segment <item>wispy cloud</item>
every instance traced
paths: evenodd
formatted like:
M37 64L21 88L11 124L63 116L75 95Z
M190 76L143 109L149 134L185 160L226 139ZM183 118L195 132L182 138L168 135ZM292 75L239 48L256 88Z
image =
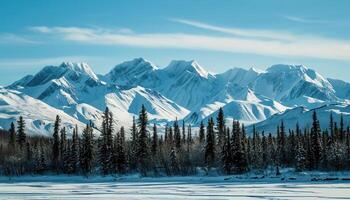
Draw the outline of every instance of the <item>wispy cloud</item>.
M255 54L273 56L286 56L305 57L329 59L344 60L350 60L350 41L312 36L298 35L290 33L271 30L250 30L246 29L221 27L193 21L174 19L174 21L200 28L229 34L226 36L217 36L201 34L173 33L123 33L113 30L94 28L68 27L48 27L44 26L38 27L32 27L31 30L67 41L70 41L87 44L102 45L119 45L150 48L171 48L218 51L226 52Z
M13 34L7 33L4 33L0 34L0 44L36 44L40 42L33 40L32 40L28 38L21 36L20 36Z
M286 16L282 16L286 19L290 21L302 23L315 24L328 24L332 23L331 21L323 20L308 19L300 17L287 15Z
M288 40L295 39L294 35L287 32L280 31L262 30L249 29L235 28L228 28L212 25L205 23L191 20L174 18L172 19L168 19L171 21L191 26L203 29L225 33L230 34L241 37L248 37L260 39L273 39Z

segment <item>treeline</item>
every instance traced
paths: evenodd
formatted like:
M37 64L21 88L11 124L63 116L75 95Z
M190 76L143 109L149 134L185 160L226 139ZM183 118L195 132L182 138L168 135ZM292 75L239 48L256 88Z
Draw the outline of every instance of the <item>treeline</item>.
M286 130L282 120L274 135L256 131L254 127L252 133L247 136L244 125L237 121L230 124L225 123L225 117L222 109L219 110L217 118L208 120L207 124L201 123L195 134L191 125L176 121L171 125L160 127L148 123L147 110L142 106L138 119L133 118L132 126L129 131L131 136L126 139L124 127L114 127L113 115L107 107L103 116L103 122L100 127L95 127L90 123L80 132L76 126L73 131L72 137L68 138L65 127L61 127L61 120L58 115L54 124L53 137L26 136L25 120L20 116L16 125L12 122L9 131L0 131L0 173L7 176L30 174L77 174L86 176L98 174L107 175L138 173L144 176L172 176L179 175L183 176L196 174L199 169L207 173L230 174L239 174L251 171L262 172L273 170L278 175L282 167L294 167L296 171L315 170L350 170L350 127L344 127L343 115L341 117L339 126L330 114L329 128L322 131L315 111L313 114L312 125L310 129L301 129L297 123L294 130ZM159 127L165 129L163 134L158 134ZM100 132L99 137L95 136L94 132L97 128Z

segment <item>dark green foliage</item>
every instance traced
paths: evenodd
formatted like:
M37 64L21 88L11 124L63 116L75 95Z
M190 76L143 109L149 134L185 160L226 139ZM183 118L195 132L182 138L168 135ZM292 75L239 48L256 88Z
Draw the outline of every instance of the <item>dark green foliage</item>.
M25 122L22 116L20 116L18 121L17 122L17 142L18 144L20 149L22 150L26 142L25 124Z
M56 119L54 125L53 139L52 154L52 161L51 159L52 165L54 170L58 173L59 168L59 164L60 146L60 142L59 133L61 120L59 116L57 114Z

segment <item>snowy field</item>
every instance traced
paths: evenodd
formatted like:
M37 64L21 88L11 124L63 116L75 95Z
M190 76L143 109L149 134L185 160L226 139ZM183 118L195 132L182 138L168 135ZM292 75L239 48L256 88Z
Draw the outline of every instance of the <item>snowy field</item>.
M221 177L183 177L161 178L140 178L136 177L118 178L110 177L104 178L98 177L86 179L80 177L48 176L42 176L40 177L21 177L10 180L6 177L0 177L0 199L102 199L163 199L267 199L350 199L350 181L340 178L337 180L325 180L311 181L309 176L297 178L287 178L283 180L280 178L272 178L256 179L253 177L243 179L239 178Z

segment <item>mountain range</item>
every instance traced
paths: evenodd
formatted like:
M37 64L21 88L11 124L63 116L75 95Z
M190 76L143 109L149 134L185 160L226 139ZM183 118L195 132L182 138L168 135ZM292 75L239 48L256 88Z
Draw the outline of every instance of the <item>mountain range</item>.
M117 65L105 75L95 74L91 67L86 63L76 63L64 62L58 66L47 66L34 75L28 75L8 86L0 88L0 127L7 128L20 114L25 118L30 133L37 134L50 134L55 115L59 114L66 126L72 128L76 124L81 127L91 120L96 126L100 126L102 119L102 113L107 105L112 112L116 126L131 126L132 116L137 116L142 104L146 106L151 123L163 124L171 122L176 119L182 120L195 126L211 117L216 117L218 108L222 107L228 122L234 119L239 120L247 125L256 124L257 129L273 132L280 121L284 120L289 128L293 128L297 122L302 126L306 127L310 125L312 111L316 109L320 116L321 125L327 126L330 113L334 113L334 117L337 121L341 113L350 120L349 114L350 83L340 80L326 78L315 71L303 65L288 65L280 64L271 66L264 71L253 69L233 68L223 73L215 74L207 71L195 61L172 61L167 67L159 67L141 57Z

